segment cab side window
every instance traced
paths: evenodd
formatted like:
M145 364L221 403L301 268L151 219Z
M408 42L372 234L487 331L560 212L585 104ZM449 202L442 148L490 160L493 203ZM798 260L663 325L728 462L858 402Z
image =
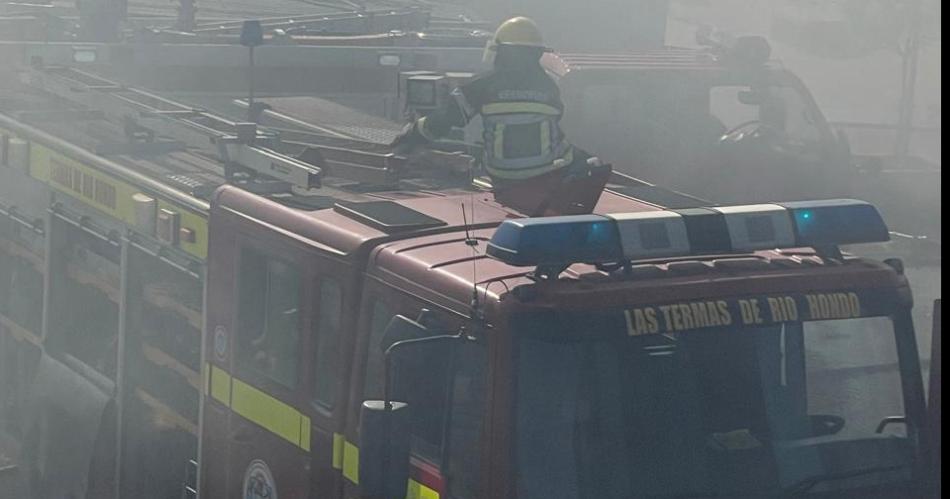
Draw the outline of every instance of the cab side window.
M380 346L386 328L393 316L387 304L377 299L373 304L370 328L370 335L364 381L364 399L381 399L383 395L383 379L384 353Z
M295 388L297 384L297 370L300 333L299 314L301 288L300 271L296 266L286 261L264 255L256 251L244 248L241 253L239 281L238 320L238 344L237 355L238 365L290 388Z
M340 349L341 339L342 289L338 282L329 278L322 278L318 286L318 298L319 308L315 322L314 331L315 352L314 357L313 383L314 389L313 398L321 406L332 411L339 389L339 374L341 370L343 359Z
M444 349L444 345L418 345L397 353L399 368L392 371L392 399L409 403L412 450L414 454L435 461L440 461L449 385L448 372L449 358L440 354ZM381 301L377 301L373 307L364 383L364 399L383 399L384 362L383 337L389 323L398 311L393 311Z

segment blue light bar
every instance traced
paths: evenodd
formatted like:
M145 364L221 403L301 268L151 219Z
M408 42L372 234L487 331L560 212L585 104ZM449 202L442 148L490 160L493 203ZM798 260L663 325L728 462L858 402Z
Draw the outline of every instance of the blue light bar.
M794 226L796 243L800 246L834 246L848 244L890 241L888 229L877 209L872 205L863 201L848 199L836 199L834 200L791 202L779 204L790 212Z
M607 217L596 215L577 215L506 220L496 230L487 248L487 254L512 265L521 266L556 265L575 263L600 263L622 261L623 255L619 236L615 222Z
M795 245L795 236L789 212L786 208L773 204L759 204L754 205L719 207L711 208L724 216L732 250L743 251L791 247Z
M644 212L606 215L617 223L623 254L626 260L680 256L690 254L690 244L683 216L678 213L667 211Z
M499 226L488 245L487 254L510 265L521 266L565 266L574 263L616 263L641 259L802 247L826 248L846 244L889 241L888 230L877 210L871 205L861 201L846 199L690 209L602 215L584 215L530 218L506 220Z

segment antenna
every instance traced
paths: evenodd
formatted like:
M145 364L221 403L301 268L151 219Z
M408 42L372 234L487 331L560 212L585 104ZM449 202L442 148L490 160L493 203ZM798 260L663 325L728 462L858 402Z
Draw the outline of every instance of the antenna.
M473 267L473 283L471 307L471 318L476 318L480 316L479 299L478 301L476 262L478 240L471 235L464 202L459 204L461 204L465 234L465 244L471 248L473 253L473 257L472 261ZM472 205L473 217L474 224L474 204Z

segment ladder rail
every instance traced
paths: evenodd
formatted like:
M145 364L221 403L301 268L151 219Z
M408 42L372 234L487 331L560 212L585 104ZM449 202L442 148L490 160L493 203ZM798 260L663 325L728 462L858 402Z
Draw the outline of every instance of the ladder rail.
M248 170L264 176L287 182L300 189L307 190L320 187L322 175L320 167L283 154L280 150L280 138L276 133L261 129L255 123L238 123L202 109L198 109L139 89L122 85L90 73L67 67L35 67L29 71L27 81L30 85L70 101L77 102L91 109L100 110L112 119L152 131L157 135L182 141L188 146L218 159L227 167Z

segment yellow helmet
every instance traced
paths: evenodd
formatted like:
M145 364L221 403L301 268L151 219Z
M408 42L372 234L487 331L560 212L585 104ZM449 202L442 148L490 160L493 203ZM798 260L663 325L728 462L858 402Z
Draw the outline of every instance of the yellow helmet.
M484 55L484 61L489 63L493 61L498 45L509 45L533 47L541 48L546 50L540 30L534 21L527 17L519 16L509 19L501 24L497 29L494 35L486 45Z

